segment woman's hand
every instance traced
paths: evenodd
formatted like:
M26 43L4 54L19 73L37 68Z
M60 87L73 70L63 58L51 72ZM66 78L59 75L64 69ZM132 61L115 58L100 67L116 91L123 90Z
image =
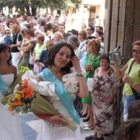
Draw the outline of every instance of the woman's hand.
M108 98L107 101L108 104L113 104L114 100L114 96L112 96Z
M113 104L116 98L116 96L118 92L119 88L114 89L112 92L112 96L111 94L107 100L108 105L109 104Z
M91 65L87 65L86 67L86 71L87 70L93 71L94 69L95 68Z
M90 65L88 65L84 68L87 70L90 70Z
M133 83L130 77L128 76L130 75L125 74L123 78L123 81L128 84L131 85L133 85Z
M77 73L81 73L81 69L78 57L77 56L73 56L71 60L74 68L75 69Z
M52 124L59 124L63 126L67 125L68 124L66 120L60 115L56 115L52 116L44 114L37 114L35 115L41 119L45 120Z
M39 63L37 64L43 68L46 66L41 62L37 62Z
M37 117L44 120L49 121L50 117L52 117L50 115L42 114L35 114Z
M11 47L9 48L13 48L13 44L9 46Z
M68 124L66 120L60 115L55 115L51 117L50 116L49 122L53 124L59 124L63 126L67 125Z

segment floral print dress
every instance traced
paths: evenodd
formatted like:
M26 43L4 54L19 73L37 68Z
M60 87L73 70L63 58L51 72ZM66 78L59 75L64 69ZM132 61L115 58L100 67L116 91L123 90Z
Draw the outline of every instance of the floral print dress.
M94 118L95 130L98 132L103 134L112 133L114 128L114 103L110 104L107 102L109 98L112 94L112 92L114 89L118 89L119 92L119 85L120 85L119 81L116 76L113 69L111 67L109 71L106 75L102 76L98 76L98 69L96 69L95 75L93 83L92 92L92 98L93 104Z

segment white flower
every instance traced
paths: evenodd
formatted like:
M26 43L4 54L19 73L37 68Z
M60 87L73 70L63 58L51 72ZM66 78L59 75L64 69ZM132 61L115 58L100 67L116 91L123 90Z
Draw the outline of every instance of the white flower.
M88 78L87 81L88 90L91 91L93 90L93 85L94 79L92 78Z
M71 93L75 93L78 92L79 89L78 84L78 79L75 73L69 73L71 74L67 74L62 77L62 81L64 82L64 86L65 86L67 92Z

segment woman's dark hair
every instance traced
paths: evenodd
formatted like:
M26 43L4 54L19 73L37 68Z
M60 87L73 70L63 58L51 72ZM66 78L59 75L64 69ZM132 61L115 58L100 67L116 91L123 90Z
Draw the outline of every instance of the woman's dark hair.
M45 20L41 19L39 19L40 23L41 26L45 26L46 22L45 24Z
M53 27L51 23L47 23L49 24L45 24L45 33L47 30L51 30Z
M71 31L73 34L74 35L78 36L78 31L74 29L71 30Z
M96 26L96 28L98 28L102 31L103 31L103 27L101 26Z
M99 61L101 61L103 59L107 60L110 64L110 60L108 55L107 54L103 54L99 57Z
M33 36L33 31L29 29L24 29L20 32L24 35L26 33L30 35L31 36Z
M47 66L52 66L54 63L54 59L56 55L63 46L64 48L64 46L70 49L71 51L71 56L72 58L75 54L73 49L71 45L64 41L61 41L56 44L54 46L50 51L47 62L46 63ZM70 71L70 69L72 66L71 60L66 66L61 69L67 73L71 72Z
M10 23L14 23L12 19L8 20L6 22L7 27L9 27Z
M116 130L115 135L116 136L116 140L135 140L138 135L139 132L138 132L140 129L140 119L130 119L127 121L122 123L120 127Z
M93 33L95 29L94 30L94 26L90 25L89 24L88 29L90 29L92 32Z
M136 100L138 101L135 101L131 103L129 108L128 111L128 119L133 119L131 118L135 119L140 118L140 100Z
M1 43L0 46L0 53L8 49L10 51L11 51L10 47L7 45L3 43ZM7 60L8 65L11 65L11 60L12 58L10 54L10 57L8 61Z

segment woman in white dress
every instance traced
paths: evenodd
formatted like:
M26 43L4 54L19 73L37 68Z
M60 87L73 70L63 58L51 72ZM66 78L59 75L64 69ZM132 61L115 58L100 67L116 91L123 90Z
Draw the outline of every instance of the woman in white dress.
M73 64L73 66L77 74L79 89L78 93L77 94L81 97L87 97L88 95L88 91L86 83L82 74L81 75L81 70L78 58L75 56L74 51L70 44L69 44L65 42L60 42L55 45L51 50L49 56L47 64L49 67L45 69L40 73L38 78L36 79L39 81L46 81L53 82L55 86L55 91L56 95L50 97L50 100L55 108L61 114L50 117L44 118L44 122L43 120L39 125L40 125L40 129L38 135L37 140L80 140L80 131L78 126L76 131L73 131L69 129L69 128L65 126L67 124L64 118L66 118L74 122L78 125L80 122L79 116L78 116L73 104L73 100L72 96L68 91L67 93L66 89L63 82L62 84L62 77L66 74L70 73L70 69ZM52 123L51 127L50 128L49 123ZM71 64L72 61L72 65Z
M19 118L20 117L16 114L13 114L9 111L7 109L4 105L0 103L0 140L23 140L20 121ZM10 65L11 57L10 51L10 47L9 47L4 44L0 44L0 101L1 101L3 97L9 93L8 87L13 83L15 78L16 78L17 71L15 66Z

